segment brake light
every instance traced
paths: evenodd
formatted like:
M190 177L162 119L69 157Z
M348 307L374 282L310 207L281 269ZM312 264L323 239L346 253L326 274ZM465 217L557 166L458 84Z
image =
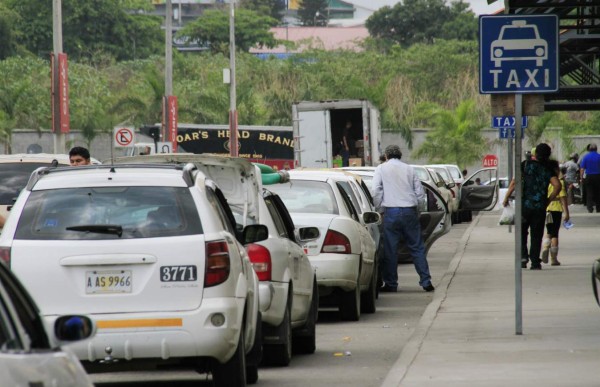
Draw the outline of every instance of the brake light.
M272 272L271 256L269 250L263 246L255 244L250 244L246 246L247 252L250 260L259 280L262 281L270 281Z
M0 259L10 266L10 261L11 255L10 257L11 248L9 247L0 247Z
M341 233L332 230L328 230L323 245L321 252L328 253L332 253L351 254L351 247L349 239Z
M214 242L206 242L206 257L205 276L204 281L205 287L211 287L222 283L226 281L229 275L230 269L230 260L227 243L224 241L218 241Z

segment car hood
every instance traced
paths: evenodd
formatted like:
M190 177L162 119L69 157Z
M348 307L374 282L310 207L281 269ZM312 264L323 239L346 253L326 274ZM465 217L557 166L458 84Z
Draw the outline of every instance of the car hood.
M246 159L209 155L191 154L187 153L175 154L156 154L116 158L115 162L120 164L133 163L192 163L211 180L215 181L223 193L233 211L240 214L245 214L244 219L253 219L259 223L259 193L262 189L262 183L259 169Z

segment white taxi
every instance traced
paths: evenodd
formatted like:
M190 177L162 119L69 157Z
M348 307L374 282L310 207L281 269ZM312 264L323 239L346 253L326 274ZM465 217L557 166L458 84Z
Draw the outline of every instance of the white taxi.
M247 381L256 382L258 361L254 356L253 345L256 340L258 315L258 280L241 242L252 243L266 237L268 231L264 225L249 225L243 230L236 230L231 211L219 187L192 165L183 166L167 165L114 165L37 169L15 203L0 238L0 252L39 303L45 319L50 323L60 314L82 312L90 316L98 327L97 336L86 342L74 343L72 349L90 372L110 372L114 370L135 369L139 364L161 366L188 366L200 372L211 372L215 384L221 386L245 386Z

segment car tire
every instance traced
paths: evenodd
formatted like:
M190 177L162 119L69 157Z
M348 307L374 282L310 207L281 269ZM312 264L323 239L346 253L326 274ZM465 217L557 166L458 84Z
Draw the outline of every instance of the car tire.
M262 313L258 312L257 318L255 340L252 348L246 356L246 380L247 384L255 384L258 380L258 367L261 361L263 356L262 337Z
M246 377L246 368L245 343L244 330L245 326L243 323L239 336L237 349L231 359L229 359L226 363L222 364L215 360L213 362L211 369L213 377L213 385L216 387L245 387L247 382Z
M292 353L292 335L290 309L291 311L291 303L289 299L285 309L284 318L278 329L277 327L278 336L283 339L282 343L265 345L263 349L265 362L270 365L279 366L283 367L288 366L291 361ZM289 291L292 292L292 288L290 287Z
M377 287L377 265L374 266L368 290L364 293L361 294L361 313L371 314L376 312Z
M339 310L341 319L345 321L358 321L360 317L361 305L361 295L359 277L360 279L360 273L356 282L356 288L352 290L346 292L342 292L340 295Z
M318 311L319 301L317 281L315 277L313 284L313 297L311 303L310 309L305 326L298 330L294 331L293 344L292 348L294 353L303 354L313 354L316 350L316 323L318 319Z

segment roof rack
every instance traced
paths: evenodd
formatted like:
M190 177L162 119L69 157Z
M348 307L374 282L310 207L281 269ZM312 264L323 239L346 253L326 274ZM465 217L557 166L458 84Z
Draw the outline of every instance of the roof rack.
M183 176L184 180L188 186L194 186L194 175L193 171L197 168L193 164L189 163L185 165L179 164L152 164L127 164L109 165L110 164L97 165L75 166L41 167L33 171L25 188L30 191L33 187L43 176L57 172L73 172L80 171L83 169L107 169L111 172L116 172L117 169L161 169L180 170L184 172Z

